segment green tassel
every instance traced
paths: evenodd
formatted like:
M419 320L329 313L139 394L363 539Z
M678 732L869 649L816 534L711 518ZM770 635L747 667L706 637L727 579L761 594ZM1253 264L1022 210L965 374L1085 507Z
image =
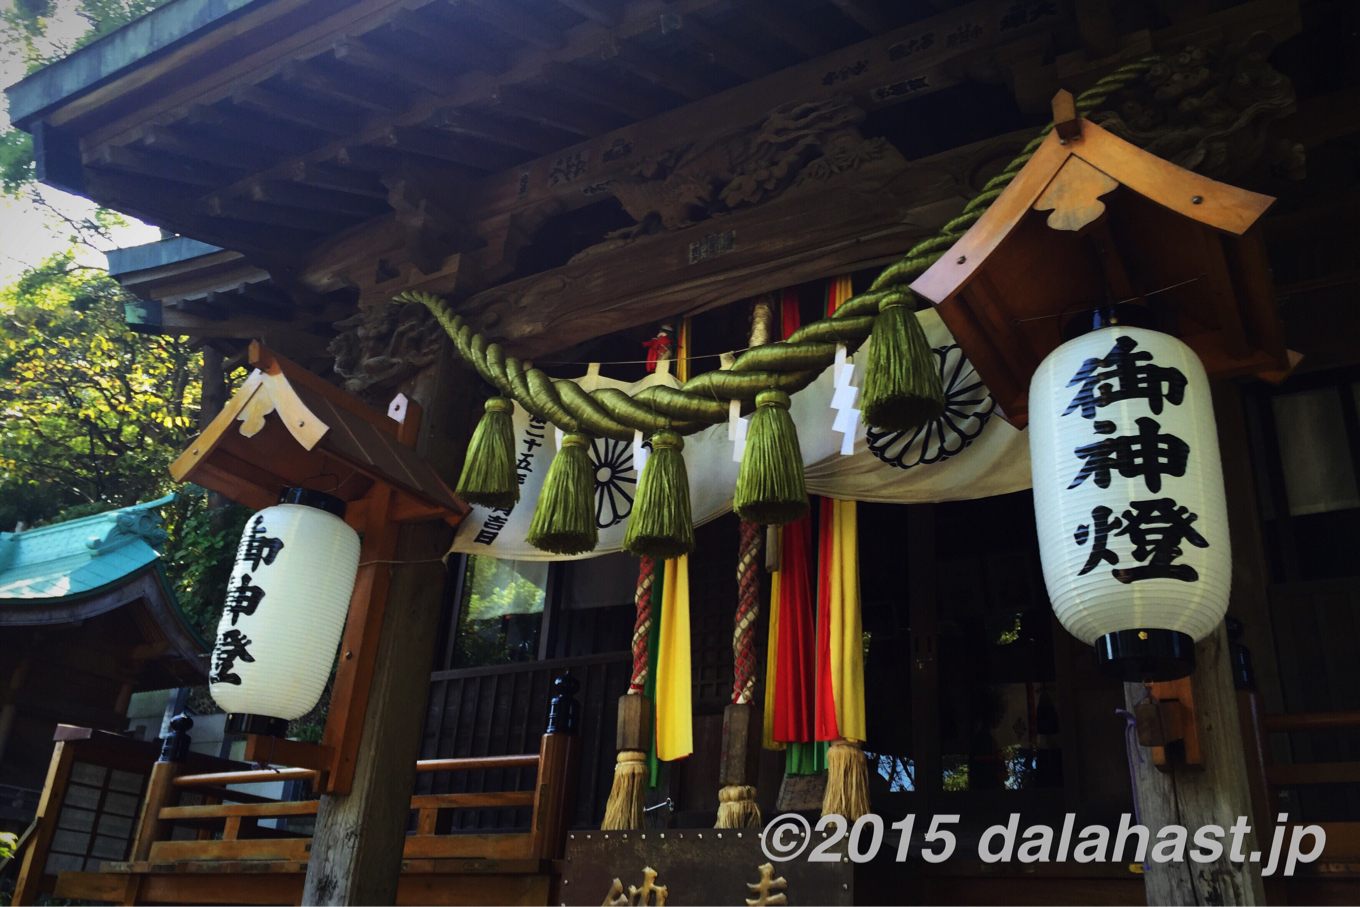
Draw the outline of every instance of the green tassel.
M653 452L648 458L638 482L637 489L623 544L624 549L631 554L660 561L676 558L694 551L694 544L688 476L683 456L683 440L679 434L670 430L661 430L652 437Z
M595 482L595 468L587 452L589 440L585 434L571 432L564 435L561 448L552 460L537 502L526 539L534 547L557 554L572 555L588 552L596 547L598 535L594 502Z
M805 487L801 453L795 426L789 413L790 396L781 390L765 390L756 396L757 408L752 418L736 484L734 508L741 520L768 525L781 525L795 521L808 511L809 503Z
M905 305L909 298L894 294L883 301L873 327L862 397L862 413L865 424L887 431L910 431L941 416L945 406L937 361L917 318Z
M492 397L486 401L484 414L473 433L456 490L457 495L467 502L494 509L509 510L520 500L520 489L516 464L513 425L513 402L503 397Z

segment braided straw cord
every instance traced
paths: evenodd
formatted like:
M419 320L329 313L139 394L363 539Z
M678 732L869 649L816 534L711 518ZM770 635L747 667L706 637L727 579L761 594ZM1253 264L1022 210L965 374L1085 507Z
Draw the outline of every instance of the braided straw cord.
M738 605L735 613L733 645L734 661L734 682L732 703L746 704L751 702L755 684L756 657L754 643L754 631L759 612L759 571L764 531L759 524L743 521L740 525L740 547L737 571L738 587Z
M903 259L885 269L867 292L848 300L829 317L805 325L784 340L744 351L731 369L708 372L687 381L678 389L654 385L631 397L615 388L586 392L573 381L555 380L536 368L525 369L520 360L505 356L500 346L475 333L439 296L421 291L404 291L393 301L423 303L452 337L460 356L473 365L482 378L530 412L567 431L631 441L635 429L650 434L666 427L685 435L728 420L730 399L740 400L749 408L762 390L776 389L792 394L810 384L834 360L836 345L843 342L853 353L869 335L881 306L906 304L915 309L915 297L907 285L937 261L971 227L1028 162L1053 126L1050 122L1015 159L934 236L916 244ZM1156 54L1126 65L1098 81L1076 100L1077 113L1084 116L1098 110L1112 94L1144 75L1160 58Z
M651 600L654 576L654 561L647 557L641 557L635 599L637 615L632 640L633 669L628 693L638 695L643 694L649 671L649 639L652 623Z

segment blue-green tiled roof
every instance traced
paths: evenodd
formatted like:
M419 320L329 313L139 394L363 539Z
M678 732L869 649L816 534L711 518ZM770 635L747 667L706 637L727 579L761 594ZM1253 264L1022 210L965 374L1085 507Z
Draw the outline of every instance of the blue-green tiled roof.
M147 503L17 533L0 533L0 605L10 602L75 598L97 592L139 573L159 561L159 549L166 539L156 509L174 500L172 495Z

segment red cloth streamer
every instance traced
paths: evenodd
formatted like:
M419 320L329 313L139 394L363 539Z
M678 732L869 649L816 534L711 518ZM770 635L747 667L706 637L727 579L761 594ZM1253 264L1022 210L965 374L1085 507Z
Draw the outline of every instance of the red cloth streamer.
M654 563L651 558L641 557L635 599L637 613L632 643L633 665L629 694L643 694L649 670L649 638L652 622L651 597L652 596Z
M829 615L831 593L829 568L832 555L833 533L833 505L830 499L822 498L819 504L819 573L818 582L816 700L816 740L835 740L841 737L837 726L835 697L829 665L831 657L830 622Z
M782 338L786 339L801 326L801 320L797 293L795 288L784 288L781 295L781 320Z
M780 609L777 660L777 680L774 704L773 740L783 742L811 742L813 738L813 706L815 666L810 573L811 543L811 519L807 515L783 528L782 560L780 567Z

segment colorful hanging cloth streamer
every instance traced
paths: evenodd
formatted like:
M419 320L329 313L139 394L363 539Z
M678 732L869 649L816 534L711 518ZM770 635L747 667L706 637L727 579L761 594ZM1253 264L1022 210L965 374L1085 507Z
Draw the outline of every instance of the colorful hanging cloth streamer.
M690 628L688 573L688 556L665 561L656 673L656 752L659 760L671 761L689 756L693 750L691 695Z
M816 702L816 739L829 741L844 738L863 742L866 738L863 652L856 516L856 502L823 498L820 505L820 539Z

